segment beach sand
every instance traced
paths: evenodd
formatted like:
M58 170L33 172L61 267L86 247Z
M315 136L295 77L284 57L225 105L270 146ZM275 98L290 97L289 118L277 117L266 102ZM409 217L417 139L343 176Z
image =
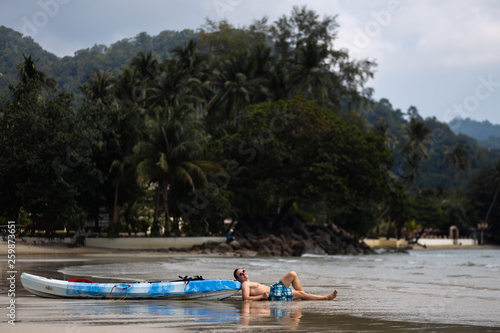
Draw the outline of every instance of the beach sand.
M77 247L70 247L66 244L56 243L45 245L30 245L22 243L16 243L15 252L20 255L41 255L45 254L50 255L72 255L105 253L114 254L138 254L142 253L154 256L156 252L158 256L164 256L166 252L170 256L179 256L204 255L198 252L183 252L158 250L133 250L109 249L83 246ZM441 246L429 246L426 248L419 246L414 246L412 250L428 250L451 249L500 249L500 246L490 245L443 245ZM7 254L8 248L7 242L0 242L0 254L3 253ZM218 255L218 253L209 253L210 256ZM221 256L227 256L227 254L220 253Z
M154 264L157 269L162 269L161 263L168 261L176 271L185 267L184 257L200 257L198 261L186 260L207 266L192 268L205 272L212 270L212 274L222 271L231 273L230 267L244 259L246 264L265 265L270 260L272 264L269 269L276 276L275 270L283 271L287 267L299 269L302 264L309 265L309 259L299 260L295 258L253 259L225 258L225 254L198 254L193 252L129 251L82 247L73 248L63 245L38 245L16 244L16 292L15 325L8 324L8 305L12 298L7 296L8 287L5 281L0 284L0 317L0 332L28 332L32 330L38 333L134 332L229 331L254 332L287 332L291 330L298 332L342 332L349 331L382 332L410 331L457 332L500 332L498 328L453 324L430 323L427 319L431 314L424 311L428 306L415 308L424 315L415 317L419 322L406 321L405 317L415 318L411 313L395 316L394 321L370 316L370 311L378 311L382 305L371 299L390 295L394 301L403 304L408 296L414 306L419 305L414 301L434 299L432 295L422 297L410 288L410 294L394 292L390 285L380 293L370 288L365 292L348 276L343 278L344 284L338 285L339 297L334 302L317 302L297 301L284 303L280 302L242 302L238 295L224 302L200 302L113 300L49 299L32 296L20 285L19 274L26 271L56 278L64 278L61 267L77 267L81 265L91 265L95 268L102 264L118 268L117 275L122 267L128 275L132 270L131 262L147 263L144 267ZM305 280L309 288L313 283L313 292L321 292L330 288L323 282L314 282L320 272L316 270ZM346 270L355 276L358 263L362 256L354 261L355 267L345 267L345 257L334 260L342 264L342 271ZM445 311L450 307L446 299L436 299L433 309ZM337 284L341 280L335 268L323 266L322 271L330 269ZM3 262L7 262L8 245L3 242L0 246L0 253L5 254ZM364 312L351 316L350 308L362 308ZM8 268L4 266L0 275L2 279L6 280ZM368 256L364 258L378 264L377 256ZM475 246L480 249L498 247ZM392 253L393 258L405 258ZM462 245L455 249L466 249ZM364 285L371 283L371 277Z

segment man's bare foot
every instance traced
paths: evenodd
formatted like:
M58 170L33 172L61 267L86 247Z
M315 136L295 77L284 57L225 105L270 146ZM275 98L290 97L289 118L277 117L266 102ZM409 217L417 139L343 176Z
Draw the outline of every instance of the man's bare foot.
M330 300L332 300L336 298L338 292L336 291L338 290L334 290L334 292L328 295L327 294L327 299Z

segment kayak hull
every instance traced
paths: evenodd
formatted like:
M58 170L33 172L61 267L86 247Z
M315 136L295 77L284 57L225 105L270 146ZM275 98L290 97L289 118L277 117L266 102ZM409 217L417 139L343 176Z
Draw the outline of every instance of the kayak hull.
M32 294L42 297L53 298L83 298L106 299L160 299L183 300L222 300L230 297L239 291L241 285L238 281L230 280L203 280L159 282L105 283L72 282L48 278L26 273L22 273L21 280L23 287Z

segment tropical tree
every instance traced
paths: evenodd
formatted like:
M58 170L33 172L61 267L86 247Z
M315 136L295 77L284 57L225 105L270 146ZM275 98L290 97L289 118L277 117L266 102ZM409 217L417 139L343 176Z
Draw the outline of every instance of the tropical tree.
M185 70L189 76L193 78L198 77L203 73L206 65L207 59L207 55L202 53L197 50L197 42L192 39L188 40L190 41L184 43L184 47L178 47L173 49L172 52L177 65L183 70Z
M255 76L256 70L255 63L251 61L248 52L245 51L237 53L219 61L212 74L212 79L205 83L213 89L214 94L206 106L209 117L218 121L235 123L239 109L241 110L252 102L252 98L260 92L266 91L263 78Z
M145 54L142 52L138 52L132 59L130 63L130 67L134 70L136 70L140 79L144 81L145 85L151 81L155 81L157 77L158 73L158 68L159 64L158 60L154 58L152 52Z
M230 180L229 189L233 191L233 205L238 208L240 225L251 224L253 228L260 228L268 232L272 228L279 229L283 217L292 211L295 204L307 207L320 202L329 208L328 215L329 219L321 222L325 223L333 221L358 234L364 234L376 221L375 215L382 191L387 187L384 176L386 172L378 166L382 164L392 165L391 152L385 147L381 139L372 134L366 135L356 128L347 124L327 110L310 101L298 97L288 101L282 101L251 106L244 110L243 117L238 124L237 132L228 139L224 139L226 156L237 164L241 170L236 178ZM274 224L269 222L274 218Z
M110 70L101 70L95 69L92 74L92 75L81 88L86 97L98 103L104 104L108 104L110 102L110 98L113 98L115 78L112 75Z
M425 125L424 121L420 121L416 118L411 118L409 122L404 126L402 138L402 142L399 149L400 153L403 155L405 172L402 176L403 177L403 181L407 187L411 186L414 183L415 179L419 174L422 160L429 157L427 149L427 145L428 141L427 137L431 132Z
M388 124L387 120L381 117L380 117L377 123L374 127L374 133L380 136L384 139L387 148L391 149L391 150L395 148L395 141L396 139L394 135L390 134L389 124Z
M157 80L150 85L150 92L148 98L149 106L153 107L160 106L160 107L167 106L177 106L186 100L184 99L194 97L186 94L187 88L187 71L183 70L171 59L168 59L163 61L159 67L159 76Z
M500 219L500 214L499 196L500 188L500 162L497 162L491 167L480 171L479 174L471 179L468 184L468 194L470 202L472 202L476 211L476 223L487 223L489 232L492 238L497 241L500 239L500 224L496 222Z
M319 41L307 39L305 44L297 47L296 52L296 61L292 66L288 74L288 84L293 95L300 95L306 98L317 101L319 105L324 106L328 100L329 94L333 86L333 75L326 60L328 59L329 55L328 45L317 43Z
M466 171L470 170L470 165L465 146L461 143L460 143L453 147L452 147L444 152L444 157L442 162L451 165L451 171L445 189L447 188L453 174L455 170L459 171L461 174L462 183Z
M137 108L145 106L143 103L146 97L145 90L141 83L136 70L135 70L130 67L126 67L120 74L116 81L115 86L115 93L116 97L121 104L129 104L132 106Z
M491 178L490 177L491 182L491 186L494 192L491 203L490 204L484 221L487 223L490 215L492 211L493 205L495 204L498 194L500 190L500 163L497 163L496 165L492 167Z
M305 6L294 6L290 16L282 15L269 30L272 39L279 57L281 61L287 62L293 59L295 50L304 46L314 40L318 44L328 46L336 37L336 30L338 27L335 16L324 16L322 20L319 19L319 15Z
M57 82L53 79L48 77L44 72L40 71L36 68L36 61L32 60L32 55L27 56L23 54L24 61L17 65L18 73L19 78L21 83L26 84L29 82L36 82L40 84L42 88L51 91L55 89Z
M201 130L200 120L195 111L190 105L184 103L176 106L155 107L147 119L146 130L147 138L139 142L133 149L133 153L128 160L133 161L137 167L137 175L139 180L151 183L156 187L155 208L155 216L152 233L157 234L159 230L159 223L158 216L160 195L163 199L163 206L165 217L165 234L170 235L170 214L168 204L168 195L170 187L176 182L188 183L194 191L197 182L206 183L206 172L218 167L213 163L199 158L207 138ZM178 233L178 226L173 226L173 232Z
M45 74L37 70L30 57L25 57L25 63L21 65L23 74L19 83L11 87L13 99L1 101L2 119L0 123L0 195L0 214L16 221L23 215L27 216L35 222L42 222L45 229L50 232L59 227L66 227L73 230L79 229L85 218L85 205L91 193L95 196L102 176L91 160L87 136L77 118L76 113L72 106L73 100L71 93L55 93L41 99L42 88L49 80Z

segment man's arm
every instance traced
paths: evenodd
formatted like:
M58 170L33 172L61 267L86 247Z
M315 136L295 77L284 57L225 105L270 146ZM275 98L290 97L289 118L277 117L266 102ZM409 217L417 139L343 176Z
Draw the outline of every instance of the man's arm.
M250 284L244 282L242 285L241 290L242 288L242 299L245 300L267 300L269 297L269 292L267 292L267 291L262 294L255 296L251 296L250 293Z

